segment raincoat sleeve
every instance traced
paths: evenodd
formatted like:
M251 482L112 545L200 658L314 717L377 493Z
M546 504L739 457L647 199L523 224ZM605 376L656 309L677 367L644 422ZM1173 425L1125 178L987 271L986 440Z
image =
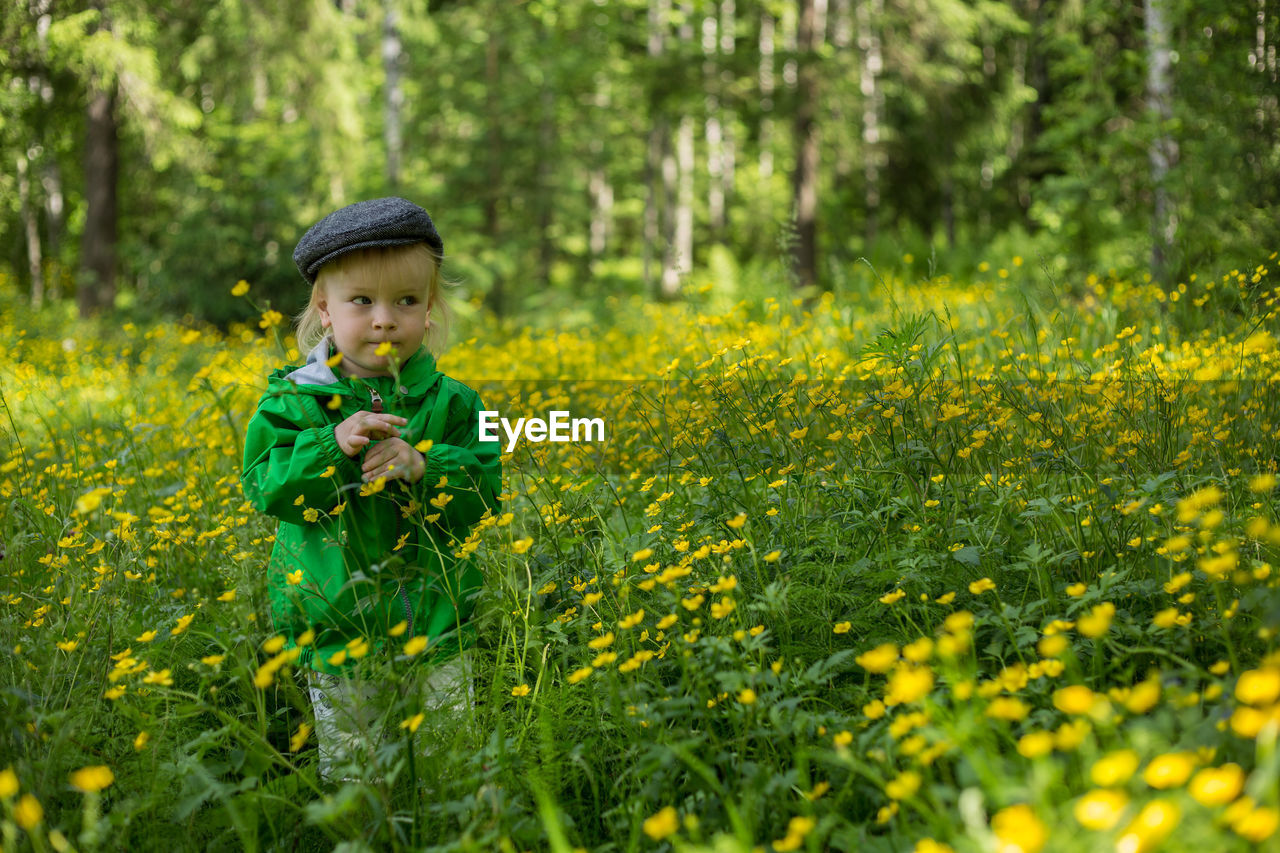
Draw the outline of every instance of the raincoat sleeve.
M440 525L452 529L466 528L478 521L489 510L496 512L500 506L498 498L501 488L500 442L479 442L479 414L482 409L478 396L467 388L467 393L459 394L451 403L442 441L433 444L425 454L426 470L418 485L425 514L441 513Z
M324 415L317 400L308 395L286 392L269 392L261 399L246 431L242 481L244 494L256 508L283 521L299 524L305 523L304 512L309 508L326 513L342 500L338 485L360 481L359 463L343 454L337 442L333 424ZM329 477L322 476L331 465L335 470Z

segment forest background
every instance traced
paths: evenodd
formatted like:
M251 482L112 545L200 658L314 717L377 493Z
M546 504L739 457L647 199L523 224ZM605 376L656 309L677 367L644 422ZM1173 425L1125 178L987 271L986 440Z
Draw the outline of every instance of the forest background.
M330 209L365 198L399 193L430 209L447 240L451 274L471 301L522 321L563 320L621 292L673 299L691 279L744 294L754 287L840 290L869 264L919 278L941 269L960 276L1018 255L1070 285L1086 270L1154 279L1168 288L1190 273L1249 265L1280 242L1280 140L1274 0L1202 0L799 0L792 2L333 0L185 3L130 0L3 0L0 36L0 273L35 306L75 296L82 316L110 305L145 318L167 314L223 324L242 315L229 287L242 278L275 305L295 306L299 282L288 256L304 229Z

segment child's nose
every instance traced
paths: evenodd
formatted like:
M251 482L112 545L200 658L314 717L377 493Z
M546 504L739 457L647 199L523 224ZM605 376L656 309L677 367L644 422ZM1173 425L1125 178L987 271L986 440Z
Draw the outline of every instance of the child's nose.
M373 323L376 328L382 328L393 329L396 325L394 313L390 308L383 306L376 306L373 313Z

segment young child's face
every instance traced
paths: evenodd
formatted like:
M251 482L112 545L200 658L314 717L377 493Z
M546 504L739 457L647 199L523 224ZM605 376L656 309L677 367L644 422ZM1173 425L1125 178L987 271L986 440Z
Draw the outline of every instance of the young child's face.
M337 351L344 355L339 370L347 375L365 377L391 375L391 365L410 357L422 343L429 321L430 311L425 287L419 282L385 280L375 285L341 281L327 283L317 302L323 327L331 331ZM392 344L393 353L378 356L377 351L384 342Z

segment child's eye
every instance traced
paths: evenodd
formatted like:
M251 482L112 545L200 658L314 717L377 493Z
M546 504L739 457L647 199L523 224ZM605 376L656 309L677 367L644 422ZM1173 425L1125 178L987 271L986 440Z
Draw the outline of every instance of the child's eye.
M371 300L366 296L356 296L352 298L352 302L359 305L371 304Z
M403 305L409 306L418 304L419 300L417 296L406 296L401 298L400 303Z

